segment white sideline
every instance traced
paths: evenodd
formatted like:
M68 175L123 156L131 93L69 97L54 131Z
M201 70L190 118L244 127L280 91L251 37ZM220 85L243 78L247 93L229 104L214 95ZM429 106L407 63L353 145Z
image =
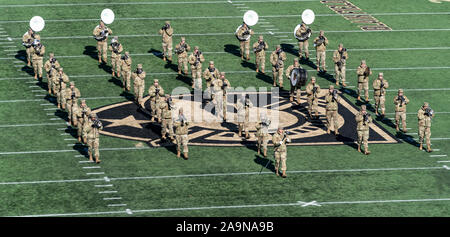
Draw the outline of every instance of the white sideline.
M180 17L168 16L166 17L133 17L115 18L115 21L122 21L155 20L178 20L201 19L231 19L236 18L241 20L242 16L182 16ZM450 12L410 12L402 13L396 12L398 13L381 13L359 14L346 14L346 16L359 15L384 16L393 16L416 15L449 15ZM78 19L46 19L45 22L73 22L94 21L96 22L100 19L94 18L82 18ZM261 22L264 18L298 18L300 15L268 15L264 16L259 16ZM0 23L28 23L30 20L7 20L5 21L0 21ZM341 17L341 15L337 14L315 14L316 17ZM266 23L260 22L264 24Z
M73 3L51 4L18 4L4 5L0 5L0 8L4 8L27 7L61 7L82 6L91 6L114 5L165 5L170 4L168 5L179 4L229 4L228 2L222 1L188 1L168 2L164 2L122 2L88 3ZM233 1L233 3L261 3L282 2L319 2L316 0L246 0L244 1Z
M219 206L192 207L176 208L151 209L143 210L128 210L133 213L154 212L179 211L200 210L225 209L250 208L272 207L291 206L302 206L308 203L302 202L300 201L295 203L288 203L266 204L257 204L241 205ZM316 205L309 205L312 206L334 205L343 204L364 204L387 203L396 203L419 202L427 202L446 201L450 201L450 198L440 198L438 199L419 199L387 200L376 200L354 201L341 201L319 202L315 201L309 203L313 203ZM76 213L47 214L30 215L22 216L17 217L45 217L68 216L80 216L95 215L118 214L124 214L129 213L126 211L116 211L112 212L98 212Z
M354 30L345 30L341 31L325 30L326 33L374 33L397 32L414 32L437 31L450 31L450 28L439 28L437 29L409 29L387 30L370 31ZM214 33L191 33L173 34L173 36L223 36L225 35L234 36L234 32L218 32ZM93 39L92 36L50 36L46 37L42 37L43 40L66 39ZM158 34L137 34L133 35L116 35L120 38L146 37L162 37ZM275 34L290 34L293 32L272 32ZM255 33L264 35L271 34L263 31L261 32L255 32ZM14 40L20 40L23 38L19 38L11 38ZM318 32L313 32L316 34Z
M393 171L416 170L436 170L443 169L442 165L437 167L423 167L401 168L387 168L365 169L358 169L336 170L319 170L287 171L287 173L334 173L343 172L341 173L350 172L362 172L385 171ZM207 177L229 176L250 175L259 175L259 172L244 172L240 173L224 173L202 174L180 175L163 176L131 177L108 178L112 181L117 180L128 180L151 179L157 179L180 178ZM34 181L6 182L0 182L0 185L30 184L53 183L83 182L104 181L103 179L75 179L73 180L56 180ZM274 174L271 172L261 172L261 174Z

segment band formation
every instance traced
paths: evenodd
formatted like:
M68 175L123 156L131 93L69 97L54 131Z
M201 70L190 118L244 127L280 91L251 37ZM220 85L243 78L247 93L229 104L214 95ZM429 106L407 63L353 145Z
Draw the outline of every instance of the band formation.
M96 114L92 113L85 100L79 101L81 94L74 83L65 72L53 53L49 53L49 59L44 63L45 46L41 43L40 36L30 28L23 36L23 44L26 49L28 65L33 67L35 80L42 80L44 67L48 84L48 93L57 99L58 108L67 112L69 122L78 132L78 141L88 146L89 160L99 163L99 132L103 127ZM276 46L269 58L272 68L273 86L283 88L283 77L289 78L290 90L289 96L291 103L300 103L301 88L306 85L305 90L307 97L309 120L318 119L318 96L321 90L313 75L308 82L307 71L301 67L299 60L309 60L308 42L313 30L303 22L295 33L299 48L298 54L299 58L294 59L293 64L285 68L286 54L280 45ZM203 72L202 65L206 59L197 45L192 49L183 36L175 48L178 64L178 74L187 75L190 64L192 89L201 90L203 79L206 83L208 98L213 101L217 112L226 120L227 102L226 97L227 89L231 86L224 72L219 72L212 60ZM113 77L122 78L123 90L131 93L131 78L133 82L133 90L136 104L144 109L144 95L146 74L142 64L137 64L136 69L132 71L132 59L129 52L125 51L117 36L113 37L108 45L108 37L114 33L101 21L92 33L97 43L98 59L99 64L107 64L109 50ZM148 91L150 97L151 121L160 123L162 140L177 143L177 158L183 153L184 158L188 159L188 142L189 122L181 108L176 112L170 94L166 93L159 83L158 79L154 79ZM266 51L270 48L261 34L250 49L251 37L255 32L244 22L235 33L239 42L241 59L249 61L251 48L255 57L256 73L265 74ZM287 148L286 144L290 142L289 133L280 126L271 138L274 146L275 167L276 175L286 177L286 166ZM358 151L368 155L369 126L373 121L364 103L355 117L356 124ZM334 85L330 85L325 97L326 105L327 133L339 134L337 120L340 98ZM424 139L426 139L426 151L431 152L430 136L431 121L435 115L429 104L425 102L417 112L420 150L422 150ZM252 104L247 95L238 100L234 106L238 112L238 136L249 139L249 112ZM346 60L350 57L343 44L339 44L333 55L336 86L346 87ZM385 117L385 94L389 84L381 71L372 84L374 95L376 116ZM373 74L370 68L363 59L357 69L358 101L369 103L369 77ZM268 129L270 121L263 112L258 118L256 130L258 153L267 158L267 147L270 137ZM404 90L398 89L398 95L394 98L396 130L406 132L406 110L409 100L404 94ZM324 31L320 31L319 36L314 39L313 44L316 51L316 66L319 73L326 73L326 49L329 43ZM158 30L162 38L163 60L172 64L173 36L174 30L168 21ZM175 112L179 116L172 116ZM364 101L360 99L364 95Z

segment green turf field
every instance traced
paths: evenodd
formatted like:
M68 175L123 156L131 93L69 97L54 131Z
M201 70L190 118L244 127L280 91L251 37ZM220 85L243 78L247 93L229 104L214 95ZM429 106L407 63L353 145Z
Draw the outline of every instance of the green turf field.
M135 0L131 2L100 0L0 0L0 216L304 216L450 216L450 170L449 145L450 135L449 82L450 62L450 2L434 3L424 0L355 0L351 2L390 27L393 31L365 32L317 0L254 1L182 0ZM141 62L147 74L145 95L152 80L158 78L166 91L189 84L190 79L177 79L176 72L152 52L162 51L158 29L169 19L175 31L174 47L183 35L192 47L198 45L208 61L213 60L219 70L228 72L227 77L233 86L271 87L271 75L258 79L252 67L254 54L250 64L240 64L239 44L233 34L247 9L255 10L260 18L251 43L262 33L271 51L280 43L287 53L286 67L290 65L298 48L293 32L304 9L312 9L316 14L316 20L311 26L316 37L318 30L324 30L330 44L327 53L327 70L333 75L332 52L341 41L349 51L347 66L347 81L350 87L343 95L357 105L354 93L357 80L355 70L363 58L374 71L370 84L378 72L383 72L390 85L386 98L387 119L379 122L389 132L397 134L389 119L394 117L393 99L398 88L403 88L411 102L408 106L408 135L397 135L402 142L397 144L370 144L371 156L364 156L349 145L323 146L288 146L288 179L277 178L271 170L272 164L265 168L266 160L257 156L253 147L212 147L190 146L189 160L177 159L170 148L139 147L137 141L101 136L100 142L102 163L98 165L88 163L74 137L75 131L68 129L64 121L65 115L57 110L53 102L46 94L45 83L36 83L23 58L21 39L32 16L39 15L46 20L46 27L40 34L47 53L53 51L70 79L74 81L91 109L127 100L109 71L98 66L94 39L91 35L104 7L115 11L116 20L109 26L132 57L134 69ZM432 153L420 152L414 141L418 139L416 113L425 100L437 112L432 124ZM318 76L318 83L324 89L335 81ZM269 53L266 53L266 71L270 71ZM310 39L310 52L315 64L315 52ZM303 65L315 76L314 67ZM273 154L269 147L269 158Z

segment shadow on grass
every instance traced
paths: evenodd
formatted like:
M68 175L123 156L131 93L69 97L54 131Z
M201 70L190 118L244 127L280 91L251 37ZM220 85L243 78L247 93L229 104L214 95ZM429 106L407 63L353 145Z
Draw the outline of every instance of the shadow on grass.
M268 158L264 158L263 156L255 155L255 157L254 162L259 165L261 166L261 171L264 171L266 169L270 170L271 172L275 173L275 169L274 162L272 159ZM270 156L268 153L268 157Z
M236 45L229 44L225 44L224 47L224 51L230 54L234 55L238 57L241 57L240 51L240 47Z

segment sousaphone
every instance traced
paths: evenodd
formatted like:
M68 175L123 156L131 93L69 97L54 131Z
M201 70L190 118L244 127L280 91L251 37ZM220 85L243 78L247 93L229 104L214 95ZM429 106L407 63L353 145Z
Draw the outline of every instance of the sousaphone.
M259 18L258 14L254 11L252 10L250 10L244 13L243 20L244 22L249 28L250 31L250 26L256 25L259 19ZM247 41L250 37L251 36L250 33L246 34L245 33L242 37L238 36L237 32L244 26L242 25L241 25L236 29L235 34L239 41Z
M302 20L302 22L306 24L307 25L309 25L313 23L315 19L315 15L313 11L309 9L305 9L307 10L304 10L301 16ZM301 27L301 24L299 24L295 27L294 32L294 37L299 41L303 41L301 42L308 40L310 37L312 32L311 31L308 26L307 30L308 29L306 33L302 34L301 36L297 36L296 34L297 30Z

